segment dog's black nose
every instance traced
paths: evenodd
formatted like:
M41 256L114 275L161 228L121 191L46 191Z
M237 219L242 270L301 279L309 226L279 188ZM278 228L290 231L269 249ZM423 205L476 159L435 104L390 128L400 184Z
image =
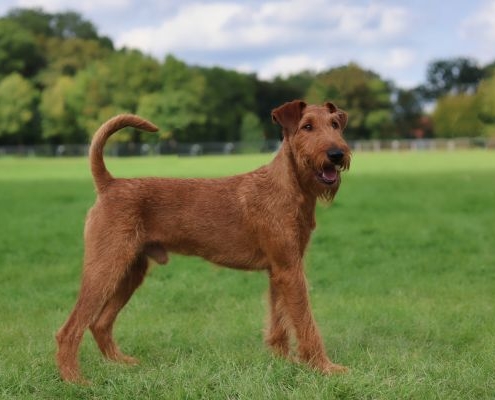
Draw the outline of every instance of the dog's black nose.
M341 164L342 161L344 157L344 154L342 150L338 149L331 149L327 151L327 156L330 161L335 164Z

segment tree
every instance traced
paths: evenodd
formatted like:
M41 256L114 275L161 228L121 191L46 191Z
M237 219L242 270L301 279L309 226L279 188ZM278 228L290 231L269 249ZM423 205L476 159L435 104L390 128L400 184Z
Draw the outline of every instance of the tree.
M42 119L42 134L43 138L54 144L69 143L86 143L88 138L86 132L83 131L77 123L77 117L69 105L67 100L68 94L74 86L74 79L66 76L59 76L55 83L43 91L39 108Z
M138 110L138 114L153 121L160 129L161 133L160 139L167 139L171 138L183 142L197 141L199 138L195 134L195 127L200 126L206 121L206 115L201 112L201 106L194 94L184 90L173 90L160 93L147 94L141 97ZM155 141L155 138L148 136L147 141Z
M256 111L255 100L255 92L256 88L254 75L247 75L217 67L206 69L200 69L206 79L206 86L204 100L204 109L207 116L207 120L200 132L202 140L209 141L238 141L240 138L240 129L243 117L246 111Z
M37 121L37 112L36 110L39 97L38 92L29 81L24 78L18 73L14 72L0 81L0 140L5 144L30 144L36 141L39 136L39 129L36 125Z
M421 98L417 91L418 90L408 90L398 89L395 94L395 99L393 103L393 121L400 137L410 137L413 131L418 128L421 123L422 109Z
M255 88L255 103L254 110L262 125L262 130L266 138L275 140L280 139L281 135L279 127L271 121L271 110L281 105L285 102L303 98L307 88L312 80L303 72L302 76L292 76L286 79L278 78L272 81L263 81L257 80L254 82Z
M476 103L476 97L472 95L464 94L458 95L450 95L440 98L432 115L434 126L435 137L475 137L481 135L483 126L478 117L478 107Z
M489 78L494 76L495 74L495 60L490 63L486 65L482 68L483 77L488 79Z
M103 60L97 61L77 73L74 79L74 84L67 95L68 104L77 116L77 125L89 135L93 134L103 121L116 114L122 112L135 113L141 96L155 91L161 87L161 72L159 63L153 59L137 51L120 51ZM121 135L112 140L125 140L130 136ZM134 140L139 140L138 130L132 134Z
M481 82L477 91L475 103L478 110L478 115L479 119L482 124L482 131L485 136L495 136L495 74L491 77Z
M316 77L316 75L314 72L305 70L295 74L292 74L285 78L278 77L272 82L275 83L279 82L291 89L298 94L293 98L289 100L300 98L304 95L308 87L312 84Z
M67 39L69 38L92 39L98 39L97 30L91 22L83 19L81 15L75 12L69 11L62 13L58 13L52 16L51 23L52 32L54 36Z
M392 87L390 83L382 80L377 74L363 69L354 63L345 66L339 67L317 75L314 81L308 90L305 97L308 102L320 104L330 100L336 103L338 107L346 110L350 116L346 131L346 135L350 138L368 138L378 135L392 136L396 131L391 128L392 114L392 106L391 99Z
M45 65L45 61L40 49L37 44L32 34L15 22L4 19L0 19L0 79L14 72L16 72L26 77L32 77Z
M113 49L113 42L107 37L100 37L95 27L91 22L86 20L78 13L71 11L61 13L51 14L45 12L39 8L17 8L12 10L8 13L6 18L17 23L25 29L31 32L36 37L41 38L56 37L62 39L77 38L91 40L97 40L105 48Z
M204 100L206 85L206 79L199 69L190 67L183 62L172 56L167 56L162 68L163 86L160 90L141 96L137 113L151 120L160 127L162 139L172 138L184 142L200 141L203 139L198 135L199 128L205 124L206 116ZM155 138L149 137L148 141Z
M162 86L162 72L160 64L154 59L136 50L125 50L113 54L102 62L99 63L105 71L104 75L107 81L103 83L112 91L111 95L113 103L118 106L131 112L135 112L141 95L159 90Z
M480 81L483 77L484 73L483 69L479 67L476 61L472 59L459 57L451 59L434 61L430 63L427 70L427 83L419 88L426 100L437 99L442 96L448 95L465 94L470 94L474 93Z
M90 64L98 60L102 60L110 56L110 50L102 46L99 41L76 38L63 39L55 37L51 37L46 39L44 43L47 65L40 74L39 79L43 86L51 86L61 76L74 76L79 71L83 70Z
M163 87L170 91L185 90L195 93L193 92L203 91L205 83L204 77L198 68L194 68L189 66L184 62L171 55L167 55L161 69ZM202 88L198 88L198 83ZM197 80L201 80L201 83Z
M264 139L263 134L262 126L260 120L256 114L252 112L248 112L243 116L240 130L240 134L242 142L247 143L256 143L260 142Z
M52 17L50 14L46 13L40 8L15 8L8 12L6 19L14 22L21 26L35 36L53 36L53 31L51 25Z
M388 110L382 109L369 112L365 118L364 125L369 132L369 137L375 139L396 137L396 131L393 124L392 113Z

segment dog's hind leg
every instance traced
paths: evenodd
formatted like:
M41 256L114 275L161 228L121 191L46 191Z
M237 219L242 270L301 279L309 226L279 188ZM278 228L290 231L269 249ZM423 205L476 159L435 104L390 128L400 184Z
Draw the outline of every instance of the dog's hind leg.
M127 303L135 291L144 280L148 267L148 261L146 255L140 254L129 268L125 276L121 281L112 297L109 298L97 319L90 325L90 329L103 355L109 360L133 364L138 363L138 360L122 353L116 343L113 337L113 326L118 314Z
M75 306L67 321L58 332L56 336L58 347L56 359L61 376L65 381L80 382L85 382L80 373L77 357L78 350L85 330L97 319L108 300L113 297L122 282L125 278L130 267L136 258L136 247L132 240L124 240L120 243L128 243L125 247L114 244L108 240L99 242L94 239L91 246L87 246L80 293Z

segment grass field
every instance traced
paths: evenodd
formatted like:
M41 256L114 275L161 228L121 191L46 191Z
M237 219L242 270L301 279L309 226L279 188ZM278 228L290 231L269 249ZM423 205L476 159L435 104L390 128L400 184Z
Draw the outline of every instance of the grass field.
M86 159L0 159L0 399L495 399L495 153L485 151L392 153L357 153L334 204L330 207L318 206L317 225L306 259L313 309L332 360L352 368L346 376L324 377L303 367L272 357L261 341L265 316L267 281L263 273L246 273L218 268L195 258L173 256L169 266L154 268L117 321L116 336L124 351L141 359L141 365L132 367L103 362L90 335L86 335L81 351L81 363L84 374L94 382L89 388L61 383L54 364L54 333L66 318L76 298L79 283L84 215L95 198ZM269 161L269 155L227 157L108 159L109 168L117 176L157 175L170 176L216 176L246 171Z

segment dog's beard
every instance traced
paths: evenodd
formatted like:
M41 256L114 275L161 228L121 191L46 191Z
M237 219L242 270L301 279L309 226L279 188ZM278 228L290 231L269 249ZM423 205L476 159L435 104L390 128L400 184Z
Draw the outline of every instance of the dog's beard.
M322 160L316 160L306 154L302 154L301 152L292 152L296 166L297 173L299 182L305 189L307 191L324 203L331 203L338 191L341 180L341 176L340 174L342 170L348 169L348 165L339 166L330 164L324 157ZM328 178L328 171L324 172L331 166L335 167L336 179L333 183L329 183L326 178Z
M336 195L340 186L340 175L337 180L334 184L323 190L317 196L319 200L325 203L331 203Z
M321 175L325 173L324 162L319 165L315 165L314 161L309 158L301 157L298 161L302 179L305 183L307 190L320 200L326 203L331 203L338 191L341 182L340 171L335 172L337 173L335 182L326 184Z

